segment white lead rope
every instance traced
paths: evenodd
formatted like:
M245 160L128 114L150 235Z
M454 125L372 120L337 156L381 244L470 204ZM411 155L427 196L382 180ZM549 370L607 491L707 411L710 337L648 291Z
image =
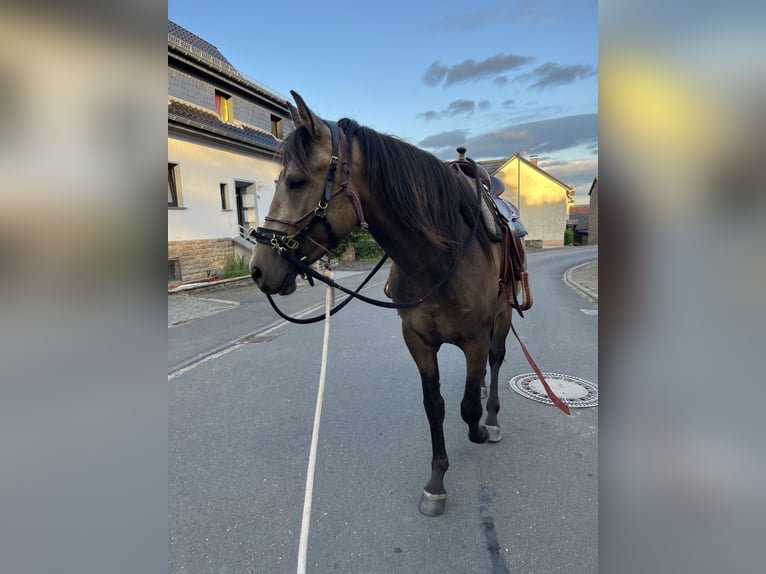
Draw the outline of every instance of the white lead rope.
M326 375L329 336L330 312L334 304L334 289L328 285L326 290L324 332L324 336L320 374L315 413L306 479L306 484L298 555L297 574L306 574L307 554L314 480L316 461L316 455ZM324 275L333 280L333 273L329 270L325 270Z

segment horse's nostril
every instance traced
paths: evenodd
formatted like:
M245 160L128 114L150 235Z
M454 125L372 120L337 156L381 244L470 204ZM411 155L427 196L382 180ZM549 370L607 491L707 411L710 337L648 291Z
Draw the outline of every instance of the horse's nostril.
M252 270L251 275L254 281L257 282L262 275L262 273L260 269L256 267L255 266Z

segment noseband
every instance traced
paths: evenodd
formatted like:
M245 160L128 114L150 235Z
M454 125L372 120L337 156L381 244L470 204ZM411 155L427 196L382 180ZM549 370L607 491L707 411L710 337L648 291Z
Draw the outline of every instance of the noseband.
M334 195L332 189L339 160L338 154L340 146L341 135L346 136L340 131L336 122L324 121L331 131L332 151L323 194L316 207L298 219L292 221L266 216L265 221L281 223L297 228L299 223L311 216L307 224L294 234L262 227L249 231L249 235L258 243L271 245L278 254L289 260L305 262L307 258L302 252L301 243L304 237L318 245L308 234L316 224L321 223L325 228L329 243L329 250L320 245L327 253L338 246L337 237L327 216L327 211L330 200L341 192L345 191L351 199L356 212L359 226L366 229L368 227L363 214L358 196L350 187L350 168L351 142L349 141L345 151L346 158L341 165L343 177L340 188Z

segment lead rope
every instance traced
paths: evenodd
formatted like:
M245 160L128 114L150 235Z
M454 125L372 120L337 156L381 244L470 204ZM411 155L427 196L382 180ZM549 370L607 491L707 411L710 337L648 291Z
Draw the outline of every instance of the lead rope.
M329 341L329 331L331 310L334 304L334 288L327 284L325 303L324 337L319 381L314 420L307 472L303 511L298 554L297 574L306 574L306 567L311 511L318 439L325 384ZM331 280L335 277L330 269L326 268L323 275Z

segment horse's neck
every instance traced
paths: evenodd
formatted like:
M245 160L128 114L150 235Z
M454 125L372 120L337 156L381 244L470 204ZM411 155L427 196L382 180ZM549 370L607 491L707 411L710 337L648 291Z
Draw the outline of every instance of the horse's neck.
M392 214L386 204L385 194L384 190L375 190L367 195L369 200L365 208L369 230L380 246L397 265L411 277L418 277L429 283L435 277L440 277L448 270L452 263L452 256L448 253L433 246L418 233L402 224L399 218Z

